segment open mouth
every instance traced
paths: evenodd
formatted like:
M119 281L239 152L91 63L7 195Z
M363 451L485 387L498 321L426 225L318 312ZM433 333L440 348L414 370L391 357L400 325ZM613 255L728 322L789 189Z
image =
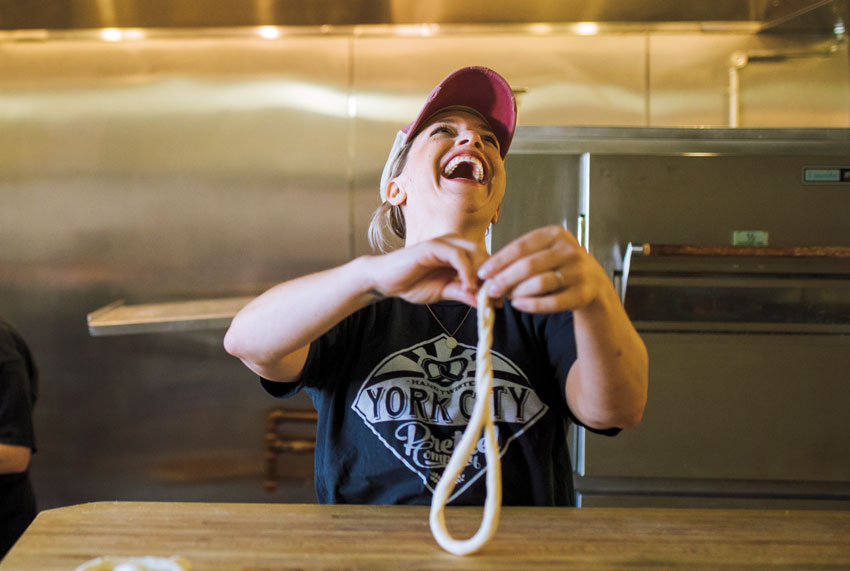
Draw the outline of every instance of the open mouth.
M485 169L480 159L471 155L463 154L455 157L446 164L442 171L442 175L449 179L454 179L471 180L479 183L483 183L485 179Z

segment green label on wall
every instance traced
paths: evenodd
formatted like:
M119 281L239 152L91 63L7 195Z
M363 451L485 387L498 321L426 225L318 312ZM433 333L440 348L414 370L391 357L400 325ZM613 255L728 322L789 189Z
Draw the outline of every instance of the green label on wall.
M735 246L768 246L768 231L744 230L739 230L737 231L733 231L732 240L732 244Z
M850 184L850 167L803 167L802 179L804 183L815 184Z

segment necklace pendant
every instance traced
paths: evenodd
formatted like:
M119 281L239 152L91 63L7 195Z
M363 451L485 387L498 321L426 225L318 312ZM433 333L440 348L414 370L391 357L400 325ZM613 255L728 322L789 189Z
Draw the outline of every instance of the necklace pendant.
M455 348L458 344L457 340L454 337L450 336L445 339L445 343L446 345L450 350Z

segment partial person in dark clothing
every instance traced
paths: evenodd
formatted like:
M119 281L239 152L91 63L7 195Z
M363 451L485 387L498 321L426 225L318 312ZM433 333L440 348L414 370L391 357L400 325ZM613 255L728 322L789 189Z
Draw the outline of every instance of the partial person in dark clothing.
M36 501L29 477L30 457L35 450L35 442L32 418L33 407L38 393L38 374L32 355L24 340L11 324L0 317L0 559L4 556L36 516Z

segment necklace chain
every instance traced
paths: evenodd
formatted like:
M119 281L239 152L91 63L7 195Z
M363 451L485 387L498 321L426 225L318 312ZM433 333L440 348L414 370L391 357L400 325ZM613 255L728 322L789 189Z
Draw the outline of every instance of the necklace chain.
M470 306L464 316L460 323L452 333L449 333L448 329L442 323L431 308L429 304L425 304L428 310L443 330L450 338L454 338L455 335L465 322L469 315L471 311L472 307Z

